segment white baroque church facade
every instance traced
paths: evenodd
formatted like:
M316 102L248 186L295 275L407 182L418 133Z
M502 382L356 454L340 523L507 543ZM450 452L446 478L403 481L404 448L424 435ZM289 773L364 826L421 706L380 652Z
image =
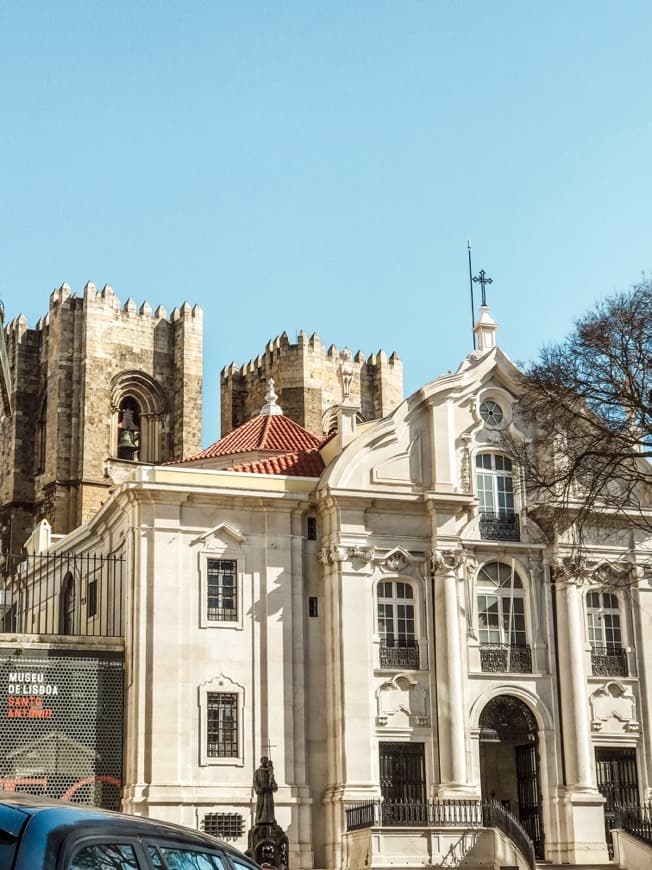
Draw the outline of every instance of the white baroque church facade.
M261 756L272 756L277 784L276 819L288 834L292 870L452 866L527 866L531 858L515 832L525 832L539 861L592 865L608 863L617 803L639 804L652 799L652 588L649 569L650 543L630 529L603 526L579 557L565 538L550 539L528 501L521 472L503 451L503 433L532 440L519 415L517 369L495 342L496 325L485 306L475 329L479 345L454 372L428 383L381 420L356 425L356 409L344 380L337 433L323 442L284 416L271 388L260 414L200 454L160 467L142 465L114 490L96 516L65 537L32 545L52 553L123 553L126 577L113 606L120 607L126 671L122 805L127 811L210 829L208 820L243 849L252 819L252 776ZM70 611L66 634L77 635L92 619L88 578L75 576L77 612L68 597L57 605ZM502 817L495 826L483 814L489 806Z

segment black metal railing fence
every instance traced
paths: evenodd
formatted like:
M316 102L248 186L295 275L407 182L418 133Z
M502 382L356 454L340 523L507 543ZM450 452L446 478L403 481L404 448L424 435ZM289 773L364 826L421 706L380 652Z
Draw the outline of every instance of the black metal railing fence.
M616 825L648 845L652 846L652 804L648 803L640 806L618 806L616 809Z
M121 551L109 554L63 552L22 555L5 555L0 576L0 629L1 633L122 637L124 633L123 618L125 588L123 580L124 555Z
M373 827L385 827L402 826L406 827L497 828L503 832L523 854L532 870L535 866L535 848L533 842L519 820L498 801L450 800L415 802L387 802L380 800L349 802L345 807L347 832Z

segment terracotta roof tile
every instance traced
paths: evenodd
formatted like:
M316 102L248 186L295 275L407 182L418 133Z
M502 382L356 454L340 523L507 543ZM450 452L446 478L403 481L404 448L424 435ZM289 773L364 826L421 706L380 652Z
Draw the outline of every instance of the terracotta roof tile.
M315 477L319 477L325 467L318 450L300 452L292 452L255 461L232 467L230 470L241 472L248 472L264 474Z
M232 431L224 437L199 453L179 461L180 463L260 451L271 451L288 453L314 450L322 444L323 439L317 437L289 418L281 414L274 415L258 415Z

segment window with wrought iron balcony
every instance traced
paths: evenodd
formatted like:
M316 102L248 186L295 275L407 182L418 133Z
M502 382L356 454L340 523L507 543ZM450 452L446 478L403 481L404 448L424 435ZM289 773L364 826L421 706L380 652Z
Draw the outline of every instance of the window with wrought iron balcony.
M418 669L420 665L419 648L415 635L415 613L414 590L410 582L392 581L382 581L377 586L377 612L380 641L379 663L381 668L404 669Z
M481 669L485 672L516 673L532 673L531 649L527 642L525 611L525 597L522 579L513 567L500 562L490 562L479 570L477 582L477 596Z
M591 645L592 672L594 676L628 676L627 654L623 647L619 603L617 595L609 592L599 591L587 592L586 605L588 638Z
M476 480L479 503L479 525L481 538L487 540L510 541L520 541L519 517L514 508L512 461L504 455L492 453L481 453L476 456Z

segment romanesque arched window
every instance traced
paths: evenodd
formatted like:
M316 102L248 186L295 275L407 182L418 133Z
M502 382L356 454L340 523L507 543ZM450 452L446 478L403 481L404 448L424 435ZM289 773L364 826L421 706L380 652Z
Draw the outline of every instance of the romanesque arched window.
M128 395L122 400L118 409L118 431L117 454L119 459L124 459L133 461L139 459L140 439L140 424L141 416L140 405L134 397Z
M162 418L165 412L165 404L162 390L158 383L143 372L133 371L125 371L115 378L112 387L112 406L114 410L111 428L111 455L123 460L156 463L165 458L162 443Z

